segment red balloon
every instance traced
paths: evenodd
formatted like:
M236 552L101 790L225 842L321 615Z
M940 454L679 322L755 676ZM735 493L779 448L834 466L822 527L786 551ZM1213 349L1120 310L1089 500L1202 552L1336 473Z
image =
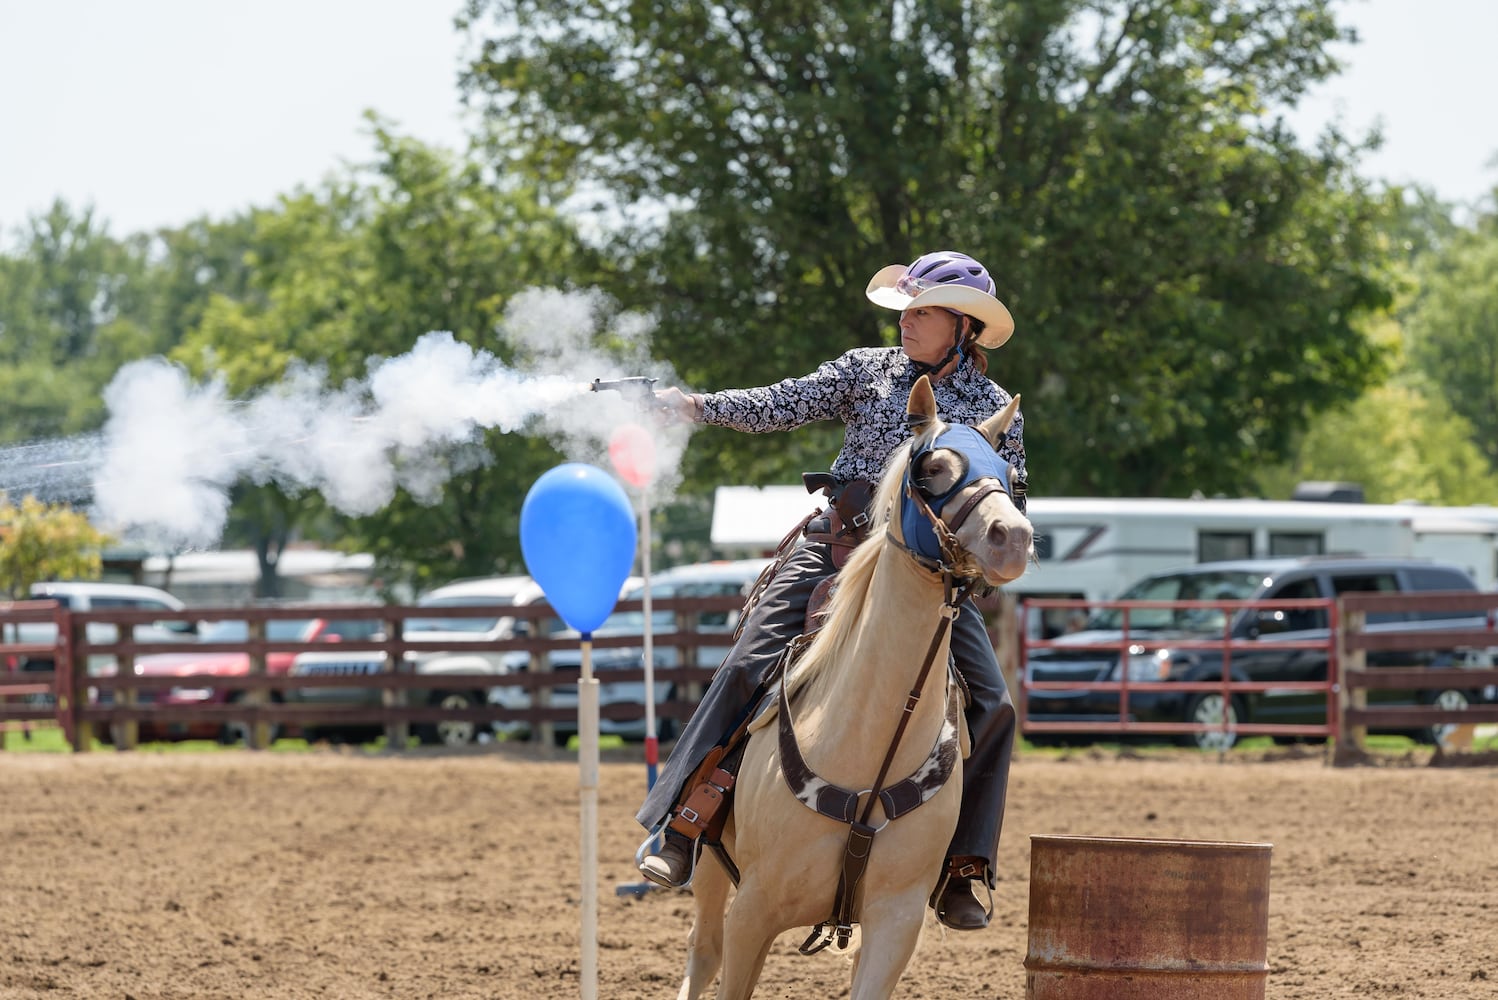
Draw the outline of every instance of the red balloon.
M620 426L611 437L608 450L611 461L620 477L634 487L643 489L652 482L656 474L656 451L654 439L644 428L636 424L630 423Z

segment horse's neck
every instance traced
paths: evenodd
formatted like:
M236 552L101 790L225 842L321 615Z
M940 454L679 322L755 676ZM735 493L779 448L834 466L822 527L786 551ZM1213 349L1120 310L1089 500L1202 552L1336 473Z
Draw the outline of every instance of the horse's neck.
M888 749L939 626L943 590L940 582L897 549L888 547L880 559L859 616L859 627L837 662L828 664L798 703L795 714L798 739L809 765L821 776L833 782L869 785ZM899 749L888 780L899 780L925 760L945 717L945 690L950 632L948 628L926 677L921 696L901 738Z

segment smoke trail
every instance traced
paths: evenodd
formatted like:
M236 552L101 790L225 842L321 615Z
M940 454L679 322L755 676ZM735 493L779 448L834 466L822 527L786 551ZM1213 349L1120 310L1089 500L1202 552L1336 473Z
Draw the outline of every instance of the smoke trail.
M330 388L321 369L297 365L278 383L246 400L230 400L221 379L195 385L183 368L155 358L122 367L105 392L109 415L93 480L94 518L101 526L138 542L174 548L211 546L223 531L232 484L241 479L277 484L291 493L317 489L334 508L352 515L370 514L388 503L400 487L422 502L436 502L450 477L489 458L478 445L484 430L545 435L566 457L609 468L608 441L620 425L632 422L645 427L655 439L659 471L651 499L667 498L679 482L678 467L690 430L641 417L634 404L615 393L589 393L591 379L644 374L674 385L674 372L649 358L650 321L638 315L615 314L602 294L531 290L515 295L499 331L517 356L516 368L441 331L428 332L403 356L371 359L365 379Z

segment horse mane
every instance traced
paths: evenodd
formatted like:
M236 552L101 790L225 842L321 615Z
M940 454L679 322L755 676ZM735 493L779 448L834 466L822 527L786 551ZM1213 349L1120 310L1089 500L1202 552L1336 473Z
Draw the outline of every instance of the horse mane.
M871 521L867 539L855 548L839 572L824 614L824 620L812 643L793 665L786 682L789 697L824 673L827 665L839 662L846 647L850 644L860 622L860 610L865 603L884 544L886 530L901 535L897 516L907 460L914 446L938 433L945 425L933 420L932 424L891 453L869 505Z

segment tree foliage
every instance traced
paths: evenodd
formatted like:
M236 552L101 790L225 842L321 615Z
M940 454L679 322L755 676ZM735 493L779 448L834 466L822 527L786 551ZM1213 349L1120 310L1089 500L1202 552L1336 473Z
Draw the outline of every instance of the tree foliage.
M1471 425L1418 377L1408 377L1374 388L1347 407L1322 416L1304 436L1292 461L1266 473L1259 482L1266 496L1288 499L1297 483L1309 480L1357 482L1363 486L1367 501L1377 503L1412 501L1433 505L1490 504L1498 492L1498 478L1473 440Z
M1439 250L1422 258L1418 266L1419 293L1409 308L1405 323L1410 359L1435 388L1448 407L1471 424L1472 437L1492 472L1498 473L1498 214L1480 216L1475 226L1458 234Z
M659 315L658 348L695 388L756 384L803 372L850 346L892 342L893 315L866 305L860 292L878 266L943 246L967 250L990 265L1020 330L991 360L993 376L1025 397L1032 477L1039 494L1160 495L1241 490L1264 460L1283 454L1315 413L1349 401L1384 374L1383 356L1357 329L1355 317L1389 302L1374 225L1389 209L1351 174L1359 150L1334 132L1305 150L1275 114L1336 68L1326 46L1340 36L1326 0L1259 0L1228 5L1188 0L1040 0L1023 4L962 0L766 0L712 4L594 0L470 0L464 24L480 45L464 82L470 98L488 103L492 151L539 177L599 192L599 205L627 223L608 247L616 262L609 289L627 305ZM836 429L786 440L705 440L694 451L696 484L782 481L831 460Z
M109 536L95 529L84 515L62 504L47 504L29 495L15 505L7 496L0 495L0 591L12 599L25 598L34 583L54 579L97 579L101 572L103 547L110 542Z
M102 389L123 362L163 349L170 342L162 329L160 305L151 279L150 240L142 235L116 240L88 207L78 212L59 199L46 213L29 219L20 232L18 252L0 257L0 424L0 441L16 442L65 437L97 428L103 421Z

